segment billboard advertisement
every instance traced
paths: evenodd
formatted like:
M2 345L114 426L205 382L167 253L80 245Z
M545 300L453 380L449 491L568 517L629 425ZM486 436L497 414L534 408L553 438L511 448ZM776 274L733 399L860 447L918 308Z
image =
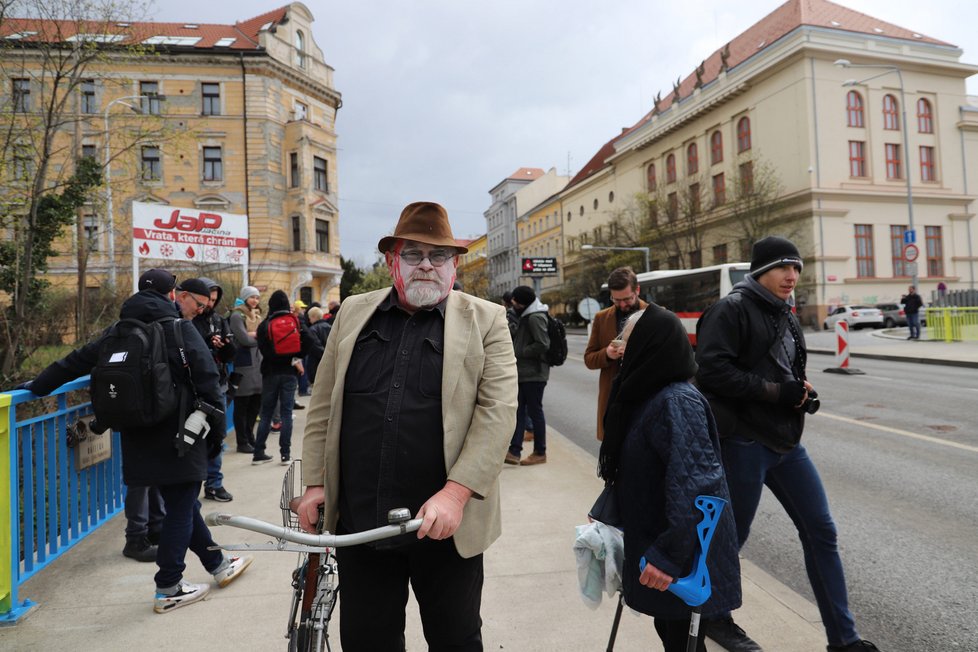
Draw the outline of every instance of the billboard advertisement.
M148 258L187 263L248 265L248 223L246 215L194 209L154 203L133 202L133 258Z

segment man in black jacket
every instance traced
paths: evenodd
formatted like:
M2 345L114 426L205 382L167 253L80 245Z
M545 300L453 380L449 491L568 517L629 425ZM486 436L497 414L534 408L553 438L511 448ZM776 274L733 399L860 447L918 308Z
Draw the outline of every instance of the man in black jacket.
M194 397L213 405L222 404L217 371L211 355L199 334L189 321L180 320L175 305L174 276L165 270L153 269L144 273L139 280L140 291L125 301L120 312L120 319L134 319L144 322L162 321L168 362L185 410L177 410L156 425L121 431L123 477L126 484L132 486L158 486L167 512L161 529L156 562L158 566L154 611L164 613L204 598L210 585L190 583L183 579L184 561L188 549L194 552L222 588L238 577L253 560L249 557L227 557L219 550L209 549L215 544L200 512L197 498L206 475L208 448L220 439L202 436L180 456L176 443L186 423L201 423L202 411L195 409ZM97 363L104 335L47 367L27 388L42 397L69 381L91 372ZM180 328L187 367L183 363L174 328ZM189 298L204 306L208 297L189 292Z
M909 335L907 339L919 339L920 335L920 310L923 306L923 302L915 287L911 285L908 290L908 294L902 297L901 301L904 305L904 309L907 319Z
M836 529L819 474L801 442L805 414L818 410L817 394L806 378L807 353L799 322L792 311L792 295L804 264L794 243L779 237L767 237L754 244L749 277L735 286L731 293L706 311L697 326L697 384L710 401L721 439L722 454L740 546L746 542L764 484L768 486L796 525L804 552L805 563L826 632L830 651L878 650L873 644L859 637L848 605L847 590L838 546ZM733 652L761 650L727 615L703 621L705 634Z
M262 401L259 426L257 431L252 463L256 465L270 461L272 457L264 453L275 408L279 407L281 422L279 434L279 444L282 465L288 464L291 459L292 414L299 377L303 371L302 360L309 350L307 331L297 319L301 346L299 352L287 355L278 355L269 333L269 324L277 318L292 313L288 296L283 290L276 290L269 299L269 316L258 325L256 337L262 357L261 365L262 381Z
M209 299L207 306L197 314L189 316L184 313L184 318L190 318L211 352L219 373L219 381L223 402L219 407L226 415L228 399L228 363L234 359L236 351L228 321L215 310L222 298L223 290L219 283L209 278L204 277L197 279L202 286L207 288ZM220 452L209 459L207 478L204 489L204 498L221 502L230 502L234 497L223 487L222 461L224 446L222 442ZM220 437L226 435L227 427L216 428L216 435Z

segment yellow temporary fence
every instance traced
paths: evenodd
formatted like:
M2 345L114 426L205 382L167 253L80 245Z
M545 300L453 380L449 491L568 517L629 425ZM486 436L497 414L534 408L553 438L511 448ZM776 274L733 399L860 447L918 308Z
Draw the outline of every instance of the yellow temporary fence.
M925 309L925 316L927 328L927 339L939 341L978 341L978 307L955 307L930 307Z

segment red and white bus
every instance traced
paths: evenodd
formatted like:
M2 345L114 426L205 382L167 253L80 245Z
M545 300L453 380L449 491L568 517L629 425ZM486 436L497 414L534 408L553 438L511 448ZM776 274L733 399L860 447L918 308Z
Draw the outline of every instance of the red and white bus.
M743 280L749 272L750 263L729 263L688 270L662 270L637 274L641 296L644 300L653 302L676 313L683 323L692 344L696 346L696 325L699 318L707 308L729 293L735 284ZM604 306L611 306L610 293L605 283L600 296L600 303Z

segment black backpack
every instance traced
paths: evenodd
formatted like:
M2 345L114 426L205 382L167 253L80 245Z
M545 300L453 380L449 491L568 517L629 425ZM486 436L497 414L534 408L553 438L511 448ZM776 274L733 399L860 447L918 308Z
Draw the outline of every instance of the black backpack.
M550 342L546 357L547 364L551 366L561 366L566 360L568 353L568 348L565 328L562 322L554 318L547 312L547 332Z
M153 426L163 421L178 409L180 394L169 365L163 327L164 323L173 330L177 345L182 350L184 345L177 319L168 317L149 323L134 319L122 319L111 326L103 337L98 354L98 361L91 373L91 400L98 424L117 430Z

